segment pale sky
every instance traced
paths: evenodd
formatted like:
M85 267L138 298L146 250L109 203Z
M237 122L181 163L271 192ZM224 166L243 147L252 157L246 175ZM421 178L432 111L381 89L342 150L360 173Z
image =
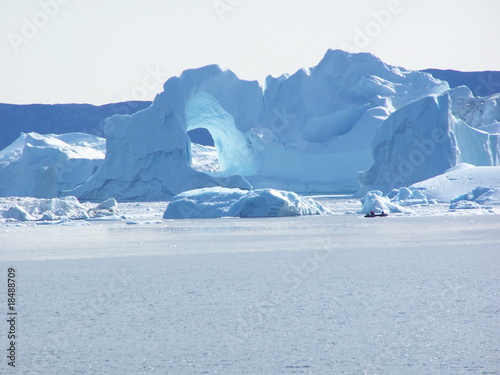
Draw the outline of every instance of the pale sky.
M500 0L156 0L0 0L0 103L82 103L101 104L132 99L152 100L168 77L178 75L184 70L215 63L231 69L242 79L264 81L268 73L274 76L294 72L301 67L316 66L329 47L371 52L387 63L411 69L439 68L469 71L478 70L500 70Z

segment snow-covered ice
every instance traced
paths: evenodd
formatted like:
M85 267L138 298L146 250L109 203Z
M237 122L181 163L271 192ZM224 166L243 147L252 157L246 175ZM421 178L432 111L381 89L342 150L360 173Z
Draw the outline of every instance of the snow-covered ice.
M323 215L331 213L317 202L310 198L304 198L295 193L271 189L260 189L249 191L215 187L193 190L182 193L174 197L169 204L164 214L164 218L175 218L179 219L196 218L240 217L244 218L259 217L274 217L308 215Z
M457 197L450 202L450 210L465 209L489 209L492 211L493 207L490 205L500 205L500 188L478 187L470 192Z
M463 163L451 168L444 173L430 179L413 184L411 187L419 190L429 199L436 199L441 202L448 202L460 195L465 194L478 187L500 188L500 167L478 167Z
M60 198L44 199L21 197L0 198L0 225L5 223L32 221L48 222L57 221L62 222L84 220L98 219L106 217L108 219L121 219L118 204L113 197L97 205L89 203L80 203L76 197L69 196Z

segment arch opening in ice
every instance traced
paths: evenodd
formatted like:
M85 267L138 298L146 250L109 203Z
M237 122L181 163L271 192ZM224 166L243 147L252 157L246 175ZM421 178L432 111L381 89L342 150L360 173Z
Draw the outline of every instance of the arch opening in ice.
M223 109L214 97L205 92L199 92L187 101L185 111L186 117L187 131L199 128L203 128L208 130L213 138L215 147L218 155L219 169L219 174L230 175L250 175L253 171L254 154L251 143L245 134L236 128L233 116ZM192 150L189 150L189 160L192 161Z
M188 131L187 133L190 139L190 148L189 159L191 168L192 168L200 172L209 173L218 172L220 168L219 165L218 154L217 149L214 144L213 138L208 130L204 128L199 128Z

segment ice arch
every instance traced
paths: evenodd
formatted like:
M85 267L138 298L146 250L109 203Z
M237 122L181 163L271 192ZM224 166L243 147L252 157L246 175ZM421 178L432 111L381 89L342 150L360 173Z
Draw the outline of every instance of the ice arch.
M218 153L218 158L220 167L219 174L230 174L249 175L254 172L254 164L255 155L252 144L245 134L236 128L233 116L224 110L219 104L215 98L205 92L199 92L187 101L185 110L187 131L199 128L204 128L208 130L212 136L216 148Z
M164 91L157 96L151 106L132 115L114 116L106 120L105 132L106 142L106 157L100 169L82 185L66 193L85 200L100 201L112 197L122 201L169 200L180 192L200 188L217 186L250 189L251 185L243 176L253 171L254 156L250 130L258 124L262 114L262 89L257 81L242 81L232 72L215 64L198 69L187 70L178 77L172 77L164 85ZM196 171L191 166L191 144L187 130L203 127L211 133L217 147L222 171L215 174Z

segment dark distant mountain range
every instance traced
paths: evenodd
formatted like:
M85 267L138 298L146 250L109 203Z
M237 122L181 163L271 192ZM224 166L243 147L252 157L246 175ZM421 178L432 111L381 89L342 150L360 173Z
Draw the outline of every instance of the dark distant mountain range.
M104 137L103 127L105 119L116 114L132 114L150 106L151 102L147 101L129 101L98 106L87 104L31 104L27 105L5 104L0 104L0 151L11 144L23 132L36 132L42 134L60 134L72 132L81 132ZM193 142L208 145L213 145L213 140L206 129L197 129L189 132Z
M448 82L451 88L463 85L468 86L475 96L488 96L500 92L500 71L489 71L465 72L451 70L427 69L422 71L429 73L440 80Z

